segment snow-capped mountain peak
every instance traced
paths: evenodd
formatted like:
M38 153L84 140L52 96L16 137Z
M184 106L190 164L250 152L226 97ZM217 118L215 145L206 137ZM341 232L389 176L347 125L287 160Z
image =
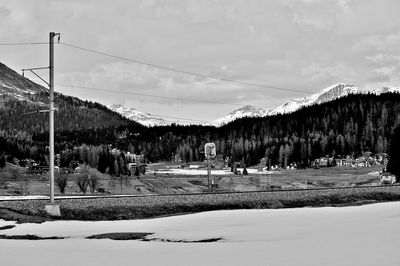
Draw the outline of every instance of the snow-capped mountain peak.
M135 121L145 126L150 126L148 127L157 126L162 126L171 124L163 119L159 118L152 117L151 114L146 113L138 111L134 108L131 108L125 107L119 104L113 104L113 105L106 106L111 110L118 113L127 118L133 121Z
M212 122L212 125L217 126L221 126L242 117L261 117L266 116L269 114L270 110L262 108L255 107L250 105L245 105L247 106L242 107L231 112L227 115L223 117Z
M326 88L318 92L306 97L301 98L293 99L286 103L274 109L270 114L271 115L289 113L293 112L303 107L308 106L315 104L319 104L337 99L338 98L346 96L350 94L356 94L361 93L361 89L354 85L348 85L343 83L339 83Z
M383 93L400 93L400 87L388 86L386 87L384 87L376 89L371 92L374 94L379 95Z
M318 92L306 97L293 99L288 102L283 104L272 110L269 110L265 108L260 108L248 105L233 111L227 115L223 117L212 122L212 124L216 126L220 126L240 118L245 117L261 117L279 114L291 113L303 107L326 102L334 100L338 98L346 96L350 94L354 94L361 93L361 89L354 85L348 85L343 83L339 83L328 87Z

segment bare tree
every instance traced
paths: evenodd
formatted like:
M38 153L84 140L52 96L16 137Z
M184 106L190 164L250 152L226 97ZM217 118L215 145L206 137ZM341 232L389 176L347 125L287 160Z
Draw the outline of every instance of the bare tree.
M59 189L61 194L65 194L65 189L67 185L67 174L65 173L61 173L61 172L56 174L55 182Z
M98 177L95 175L89 175L88 182L89 187L91 192L92 195L98 187L99 183Z
M80 174L79 174L76 180L76 183L81 191L85 194L86 194L87 188L89 184L89 174L87 173L82 173Z

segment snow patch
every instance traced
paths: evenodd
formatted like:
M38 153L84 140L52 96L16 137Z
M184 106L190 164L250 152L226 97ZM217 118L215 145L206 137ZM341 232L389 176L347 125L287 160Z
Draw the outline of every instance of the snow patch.
M207 175L207 169L163 169L155 172L155 173L160 174L182 175ZM211 174L214 175L229 175L233 173L229 171L231 170L216 170L212 169ZM248 175L249 174L267 174L272 172L264 171L257 171L257 169L249 169L247 168ZM243 172L243 168L237 168L238 171Z
M57 236L68 238L57 240L0 240L0 258L8 265L50 265L55 263L60 266L73 265L165 265L263 265L332 265L400 265L397 248L400 244L399 214L400 202L391 202L352 207L337 207L284 209L215 211L194 214L142 220L108 221L56 221L39 224L20 224L2 233L9 235L20 235L31 234L44 237ZM150 238L165 239L173 241L196 241L204 239L223 238L220 242L208 243L185 243L129 240L127 241L86 239L87 236L115 232L153 232ZM0 220L0 226L11 223Z

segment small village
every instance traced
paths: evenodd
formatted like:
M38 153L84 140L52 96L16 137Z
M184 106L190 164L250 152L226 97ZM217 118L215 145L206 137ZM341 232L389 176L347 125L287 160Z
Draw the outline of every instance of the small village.
M338 167L353 167L360 168L364 167L381 166L383 170L387 164L389 159L387 153L382 153L373 155L370 153L365 153L365 155L357 157L347 156L344 158L340 158L329 156L318 158L312 161L310 165L311 168ZM128 175L133 175L138 171L144 174L150 163L146 161L144 154L137 154L126 152L125 157L128 162L126 166ZM49 169L48 164L39 163L32 159L27 159L19 160L14 157L12 163L26 168L26 174L41 174L46 173ZM220 154L211 160L211 169L226 169L230 168L233 172L235 167L239 167L246 168L250 166L244 166L242 162L231 163L230 157L223 158ZM259 165L249 167L258 168L258 171L272 170L273 171L286 169L289 170L295 170L299 168L297 163L287 163L287 165L269 165L267 158L261 158ZM207 161L199 162L184 162L178 155L174 155L172 161L174 164L170 167L196 169L205 169L207 166ZM60 154L55 154L56 162L55 171L72 172L74 171L79 172L79 165L83 164L83 161L71 160L68 167L60 168L59 161ZM112 153L120 153L121 151L113 148ZM7 158L6 154L4 157Z

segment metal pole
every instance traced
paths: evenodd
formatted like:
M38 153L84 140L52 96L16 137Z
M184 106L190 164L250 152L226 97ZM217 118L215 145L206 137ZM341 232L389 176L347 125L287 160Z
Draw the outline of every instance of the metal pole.
M50 93L49 116L49 132L50 152L50 202L53 206L54 202L54 41L55 33L50 31L49 38L49 58L50 62L49 69L49 89Z
M208 156L207 160L207 164L208 180L208 184L209 192L212 192L211 181L211 173L210 160Z

